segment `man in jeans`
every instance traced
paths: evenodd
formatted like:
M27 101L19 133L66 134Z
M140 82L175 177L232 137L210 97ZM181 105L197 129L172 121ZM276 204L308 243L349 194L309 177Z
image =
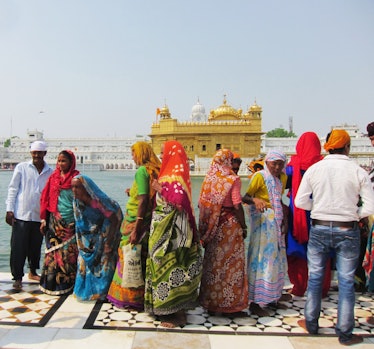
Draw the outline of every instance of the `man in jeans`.
M298 324L312 334L317 334L319 327L318 321L320 316L322 287L326 264L332 248L336 254L336 266L338 274L339 295L338 304L338 319L335 331L341 345L352 345L362 342L363 338L352 333L354 328L354 312L355 298L354 277L358 262L360 250L360 233L358 225L359 220L374 213L374 195L368 174L348 157L350 149L350 137L345 130L333 130L327 137L324 149L330 153L324 159L311 166L304 174L295 199L295 205L302 209L311 211L311 227L307 252L309 274L307 296L304 312L305 320L299 320ZM361 205L357 206L360 200Z

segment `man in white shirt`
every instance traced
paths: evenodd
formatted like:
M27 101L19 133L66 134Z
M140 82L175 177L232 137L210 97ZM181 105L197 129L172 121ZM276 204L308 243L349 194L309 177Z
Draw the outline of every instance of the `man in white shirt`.
M53 171L43 159L46 154L47 146L44 141L36 141L31 144L30 149L32 160L28 162L18 163L14 170L12 178L8 187L8 194L6 202L6 222L12 226L11 245L10 262L11 272L14 280L13 287L16 290L22 290L22 278L24 275L24 265L27 257L29 264L29 278L39 282L40 278L36 271L39 267L42 241L44 236L40 233L40 195L49 177Z
M358 264L360 249L360 233L358 225L359 220L374 213L374 194L369 177L365 170L349 159L350 143L350 137L345 130L333 130L327 137L324 149L330 153L324 159L313 165L305 172L295 198L295 205L302 209L311 211L311 227L307 253L309 274L307 296L304 312L305 320L299 320L298 324L312 334L318 334L318 323L321 309L322 287L326 263L331 249L335 251L339 290L338 309L338 321L335 329L341 345L353 345L363 341L362 337L353 334L354 324L354 309L355 299L354 276Z

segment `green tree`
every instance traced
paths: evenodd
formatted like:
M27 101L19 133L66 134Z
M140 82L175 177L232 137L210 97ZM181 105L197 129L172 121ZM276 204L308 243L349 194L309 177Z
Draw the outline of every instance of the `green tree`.
M11 139L7 139L4 143L4 147L6 148L10 146L11 144Z
M280 128L276 128L266 133L266 136L269 137L281 138L292 137L297 137L297 136L294 132L285 130L286 129Z

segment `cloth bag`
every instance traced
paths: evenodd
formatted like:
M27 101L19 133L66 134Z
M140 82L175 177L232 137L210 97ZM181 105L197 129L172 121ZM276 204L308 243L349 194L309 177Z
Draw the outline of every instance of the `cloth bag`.
M140 287L144 285L144 281L142 273L141 252L141 244L134 245L128 244L122 247L123 257L123 273L121 286L128 288L135 288Z

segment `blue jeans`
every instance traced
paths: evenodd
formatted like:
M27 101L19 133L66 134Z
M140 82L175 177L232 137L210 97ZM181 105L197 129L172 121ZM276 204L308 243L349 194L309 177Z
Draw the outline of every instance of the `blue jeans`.
M330 250L334 250L336 254L336 265L338 276L339 297L338 300L338 319L335 331L339 338L342 342L347 341L352 337L352 333L354 326L354 316L355 296L354 281L355 271L358 264L360 249L360 232L356 223L353 228L346 228L316 225L311 227L309 238L307 253L309 274L307 296L304 313L308 331L313 334L317 333L319 328L318 324L321 308L322 288L326 264L330 254Z

